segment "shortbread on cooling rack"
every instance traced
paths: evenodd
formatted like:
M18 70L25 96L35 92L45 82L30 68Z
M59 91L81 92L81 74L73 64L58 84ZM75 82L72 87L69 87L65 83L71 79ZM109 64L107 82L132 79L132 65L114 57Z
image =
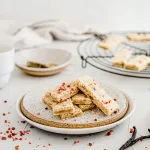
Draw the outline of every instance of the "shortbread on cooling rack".
M150 63L150 57L143 55L138 55L132 58L127 62L126 63L124 67L127 69L132 70L140 71L146 69L146 68Z
M117 35L112 35L114 36L110 36L105 39L102 41L101 42L99 45L99 47L100 47L106 50L111 49L116 46L124 42L124 40L121 36Z
M115 66L124 67L125 63L129 60L129 57L130 59L132 55L132 51L131 50L123 49L122 50L118 50L115 54L112 60L112 65Z
M150 33L130 33L126 35L127 38L132 41L140 41L138 42L142 41L140 42L144 41L142 42L146 41L150 41Z

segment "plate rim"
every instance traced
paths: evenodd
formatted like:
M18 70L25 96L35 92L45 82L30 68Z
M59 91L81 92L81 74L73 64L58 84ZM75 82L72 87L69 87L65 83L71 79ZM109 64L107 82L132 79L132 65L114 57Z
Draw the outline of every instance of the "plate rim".
M132 104L131 111L128 113L128 109L127 112L128 114L125 116L123 117L119 120L113 123L106 125L97 127L87 128L61 128L48 126L37 123L29 119L23 114L21 110L20 105L22 98L24 95L19 99L17 101L16 106L16 110L19 116L32 125L38 128L46 131L51 132L62 134L72 134L76 135L81 134L86 134L99 132L109 129L118 125L122 123L126 120L131 117L135 110L135 101L127 94L121 91L124 95L129 97L129 98L130 103L129 104L131 103Z

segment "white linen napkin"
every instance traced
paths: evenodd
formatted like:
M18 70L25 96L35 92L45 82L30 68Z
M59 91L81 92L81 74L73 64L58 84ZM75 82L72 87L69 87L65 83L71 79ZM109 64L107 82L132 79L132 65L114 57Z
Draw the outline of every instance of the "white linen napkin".
M70 27L67 23L59 21L60 20L46 20L48 21L43 21L34 23L30 25L25 26L19 29L14 33L14 37L15 47L18 48L36 47L37 46L49 44L54 40L71 41L79 41L86 40L91 38L95 35L97 35L101 33L99 30L99 29L94 28L91 26L86 26L84 30L82 31L77 30Z

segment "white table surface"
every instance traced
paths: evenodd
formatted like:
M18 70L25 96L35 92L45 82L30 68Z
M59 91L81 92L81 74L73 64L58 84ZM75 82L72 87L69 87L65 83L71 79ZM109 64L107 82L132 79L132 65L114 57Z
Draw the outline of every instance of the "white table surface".
M129 132L130 127L134 125L138 128L138 136L147 135L148 133L147 129L150 128L150 79L143 79L128 77L121 76L112 74L99 70L88 65L86 69L81 69L81 61L77 53L76 46L77 48L77 43L58 42L54 42L50 47L57 48L62 48L72 52L73 58L71 63L66 70L59 74L54 76L44 77L35 77L27 75L22 72L17 68L15 68L10 81L6 88L0 90L0 132L5 132L7 128L6 124L4 122L6 119L10 121L12 126L16 127L16 131L29 129L32 131L30 133L22 138L27 138L26 140L18 141L13 142L12 140L8 139L5 141L0 140L0 150L14 150L16 145L19 145L20 149L18 150L58 150L56 149L68 150L72 149L77 150L89 150L87 149L96 150L118 150L121 145L131 136ZM132 117L124 123L117 127L113 129L115 131L110 137L104 135L108 132L107 131L90 135L75 136L67 135L62 135L51 133L46 132L36 128L30 129L30 124L23 124L17 122L22 120L18 115L15 108L16 101L24 94L31 89L40 85L57 80L68 78L73 75L76 76L84 75L85 74L89 75L95 78L99 78L103 81L112 85L113 85L127 93L136 101L136 110ZM140 142L133 147L129 148L129 150L144 150L145 148L150 149L150 139L145 141ZM72 147L74 140L79 140L80 142ZM1 114L11 112L11 114L4 116ZM92 147L88 146L89 142L93 143ZM64 141L64 137L67 137L68 139ZM52 146L48 147L49 142ZM4 103L4 100L7 100L7 103ZM37 145L41 145L37 148L36 147ZM30 142L33 144L28 144Z

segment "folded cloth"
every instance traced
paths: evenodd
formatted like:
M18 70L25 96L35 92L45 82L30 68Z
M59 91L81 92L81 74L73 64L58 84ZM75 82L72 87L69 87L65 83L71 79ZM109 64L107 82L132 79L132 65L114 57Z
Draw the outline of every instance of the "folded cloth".
M88 27L85 28L85 30L81 31L74 29L73 29L66 23L62 22L58 20L46 20L48 21L43 21L34 23L30 25L25 26L17 30L14 34L15 47L20 48L34 47L51 43L53 40L72 41L79 41L86 40L91 38L95 35L100 33L98 30Z

